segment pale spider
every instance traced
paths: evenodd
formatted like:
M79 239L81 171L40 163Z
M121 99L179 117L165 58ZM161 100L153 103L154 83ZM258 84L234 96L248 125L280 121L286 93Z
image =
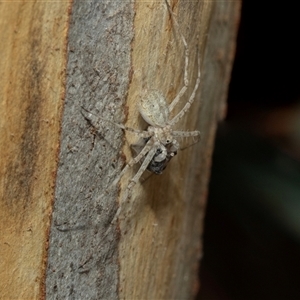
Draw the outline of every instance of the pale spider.
M138 107L139 111L143 118L149 125L146 131L140 131L117 124L120 128L134 133L145 140L145 145L136 157L132 158L114 181L113 185L117 184L129 168L141 161L143 161L138 171L130 181L127 190L127 197L146 169L160 175L172 157L177 154L180 147L176 138L187 137L196 137L200 135L200 131L175 131L173 128L189 109L195 98L195 95L200 83L200 55L198 52L198 76L192 93L189 99L180 112L171 119L170 114L173 110L175 106L186 91L189 83L188 74L189 52L188 46L184 37L179 28L177 21L174 16L167 1L165 0L167 6L174 24L178 31L185 48L184 85L169 106L165 98L160 91L155 90L149 91L145 91L140 100Z
M173 130L174 125L182 118L189 109L195 98L195 95L200 83L200 55L198 50L198 76L192 93L187 102L178 114L170 119L170 114L188 88L189 82L188 76L189 50L185 39L179 28L179 26L167 1L165 0L169 12L177 30L179 33L185 49L184 85L178 94L168 106L165 98L160 91L154 90L150 91L146 90L140 100L138 107L140 113L143 118L149 125L146 131L142 131L130 128L123 125L114 123L118 127L135 134L144 140L144 145L140 147L141 151L136 156L130 160L113 182L111 187L117 185L121 178L126 172L130 168L141 161L141 165L138 171L130 181L125 192L125 196L121 202L114 219L119 215L121 208L122 202L127 199L130 194L132 189L141 177L146 169L157 174L161 174L169 162L177 153L180 148L177 138L188 137L199 137L200 131L179 131ZM85 117L90 121L90 115Z

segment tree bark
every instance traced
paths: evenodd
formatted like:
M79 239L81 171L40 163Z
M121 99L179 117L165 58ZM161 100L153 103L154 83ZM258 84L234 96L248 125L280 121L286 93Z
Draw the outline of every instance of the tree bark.
M197 273L201 251L200 243L212 152L217 122L224 116L227 91L234 52L239 15L240 2L170 1L171 7L189 47L189 88L174 111L178 112L189 98L195 85L198 70L197 51L201 57L201 83L192 107L178 125L177 130L201 130L201 142L180 152L170 162L162 175L154 175L136 184L130 197L126 202L117 223L111 223L130 180L137 171L139 165L128 171L117 186L110 185L133 155L129 147L138 141L133 134L126 133L107 120L143 131L148 127L138 112L137 103L146 90L155 89L163 92L169 104L183 86L184 48L179 33L173 23L164 1L116 1L90 2L74 0L70 8L68 3L13 3L17 11L12 11L12 4L3 4L7 11L0 20L9 24L10 30L0 30L3 51L6 59L1 61L1 90L5 91L1 100L1 152L0 165L1 173L0 202L1 242L1 290L7 298L32 298L62 299L67 298L84 299L191 299L197 291ZM82 107L91 112L98 121L96 126L91 125L82 115ZM65 101L61 102L66 88Z

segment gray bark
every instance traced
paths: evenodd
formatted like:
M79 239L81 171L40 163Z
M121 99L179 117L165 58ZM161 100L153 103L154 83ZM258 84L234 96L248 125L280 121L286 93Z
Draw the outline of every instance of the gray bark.
M118 233L114 227L110 227L110 222L117 208L116 201L117 186L114 192L104 197L99 197L109 185L113 177L120 172L123 162L119 154L123 141L123 132L107 123L96 131L81 114L81 105L95 114L107 119L113 119L118 123L124 122L124 108L130 77L130 53L133 34L133 4L128 1L82 1L74 0L69 33L69 53L67 70L66 95L61 135L61 144L55 194L55 199L49 243L49 253L46 283L46 299L116 299L118 284Z

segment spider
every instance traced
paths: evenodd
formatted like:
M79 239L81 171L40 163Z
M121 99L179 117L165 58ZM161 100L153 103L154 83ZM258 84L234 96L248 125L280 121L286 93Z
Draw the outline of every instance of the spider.
M156 174L161 174L166 167L168 163L177 153L180 148L177 138L186 137L196 137L200 135L200 131L177 131L173 130L174 125L187 113L195 98L195 95L200 83L200 56L198 52L198 74L196 82L190 98L179 113L170 119L170 114L186 91L189 84L188 74L189 52L187 43L179 28L179 25L172 12L168 2L165 0L169 12L173 21L179 33L185 49L184 85L178 94L168 106L166 99L160 91L154 90L148 91L147 89L142 96L138 105L139 112L143 118L149 125L146 131L140 131L121 125L117 125L123 129L132 132L144 139L145 144L137 156L131 159L121 172L118 177L114 180L113 185L117 184L126 171L134 165L142 161L140 168L133 178L131 179L127 188L127 197L146 169Z
M105 120L124 130L131 132L139 137L143 139L143 146L139 146L140 152L128 162L119 175L113 182L111 187L117 185L120 180L129 168L140 162L141 164L138 171L130 181L125 192L125 197L121 200L119 208L114 218L114 221L121 211L122 202L128 198L134 186L139 180L146 169L156 174L161 174L169 162L177 153L180 148L177 138L188 137L200 137L200 131L177 131L172 129L187 112L195 99L195 95L200 83L200 55L198 51L198 76L193 91L185 105L178 114L170 119L170 114L186 91L189 84L188 74L189 56L189 51L187 43L179 28L179 25L167 1L165 0L169 12L173 22L179 33L185 49L184 85L172 102L168 106L166 99L160 91L156 90L145 91L141 97L138 107L139 112L143 118L149 125L147 129L143 131L130 128L123 125L114 123L108 120ZM85 117L90 121L90 115Z

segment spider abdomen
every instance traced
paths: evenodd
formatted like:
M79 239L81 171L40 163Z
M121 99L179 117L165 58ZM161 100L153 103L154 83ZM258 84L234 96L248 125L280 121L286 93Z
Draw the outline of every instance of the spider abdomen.
M152 90L144 94L141 98L139 104L139 111L145 121L149 124L156 127L164 127L166 126L169 119L169 109L165 98L162 94L162 93L156 90Z

